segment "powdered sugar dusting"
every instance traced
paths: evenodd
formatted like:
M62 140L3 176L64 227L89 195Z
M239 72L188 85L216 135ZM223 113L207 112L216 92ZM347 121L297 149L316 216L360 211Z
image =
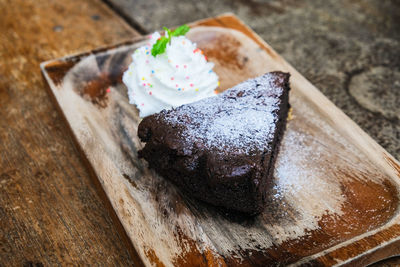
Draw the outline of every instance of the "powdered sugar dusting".
M208 98L188 105L181 106L170 112L166 111L158 118L164 120L174 128L181 129L180 134L182 138L191 143L197 143L201 142L207 149L214 149L218 152L250 153L262 151L269 151L273 140L275 129L275 125L278 120L278 112L280 101L279 97L282 93L283 88L275 83L280 77L273 73L269 73L254 79L248 80L224 92L217 96Z
M265 139L265 133L268 133L267 140L271 140L272 139L275 126L273 123L274 121L274 117L272 113L267 113L260 116L258 110L250 109L236 115L235 120L229 119L227 115L219 117L212 122L206 134L207 146L216 146L220 147L233 146L241 150L245 150L253 145L257 147L262 147ZM248 127L246 132L243 128L246 125Z

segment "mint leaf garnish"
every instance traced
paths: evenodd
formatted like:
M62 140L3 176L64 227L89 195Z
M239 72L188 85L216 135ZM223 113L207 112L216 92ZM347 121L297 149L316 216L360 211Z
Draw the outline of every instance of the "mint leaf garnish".
M151 54L155 57L159 54L163 54L165 52L167 44L170 43L171 40L173 36L179 36L184 35L191 29L186 25L182 25L177 28L173 31L165 27L163 27L163 28L168 35L168 37L164 36L163 36L157 40L157 41L153 46L151 50Z
M172 34L170 29L166 27L163 27L164 31L167 33L169 40Z
M172 32L172 36L176 36L185 35L190 29L186 24L181 26L180 26L177 28Z
M165 52L167 43L169 42L169 38L162 36L161 38L157 40L157 41L153 46L151 52L151 53L154 57L158 54L161 54Z

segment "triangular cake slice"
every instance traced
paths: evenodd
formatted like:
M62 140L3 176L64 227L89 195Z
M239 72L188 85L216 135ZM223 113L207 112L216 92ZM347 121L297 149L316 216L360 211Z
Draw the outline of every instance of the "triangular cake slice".
M139 125L138 134L141 140L146 143L143 149L139 152L139 156L147 160L149 167L154 169L162 176L170 180L189 195L214 205L250 214L256 214L263 210L268 185L273 173L275 160L279 149L279 143L284 131L288 112L289 74L281 72L272 72L256 78L248 80L216 96L208 98L170 110L165 110L145 118Z

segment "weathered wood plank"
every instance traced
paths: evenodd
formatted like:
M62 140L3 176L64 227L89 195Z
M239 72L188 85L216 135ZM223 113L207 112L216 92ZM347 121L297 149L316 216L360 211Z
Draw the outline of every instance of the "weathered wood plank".
M82 161L70 137L67 133L67 128L48 96L40 72L39 63L52 58L89 50L101 46L108 45L138 36L137 32L133 30L104 4L99 0L70 1L0 0L0 184L0 265L4 266L43 265L47 266L84 265L132 265L132 259L123 241L123 236L119 234L96 190Z
M296 263L308 263L319 265L345 264L351 261L356 264L363 264L399 253L400 229L399 201L400 165L384 150L261 39L234 16L226 15L213 19L197 22L188 34L215 64L215 71L220 77L221 89L226 89L248 78L273 70L290 71L292 89L290 102L293 107L293 119L288 122L287 130L283 138L273 182L265 212L254 218L232 216L181 194L167 181L148 169L145 161L137 159L137 152L142 146L136 135L139 120L137 110L127 102L126 89L120 81L123 71L131 61L130 55L136 48L144 43L146 39L101 52L43 63L42 67L52 93L65 116L79 145L95 171L107 195L144 263L171 266L214 265L256 265L260 266Z

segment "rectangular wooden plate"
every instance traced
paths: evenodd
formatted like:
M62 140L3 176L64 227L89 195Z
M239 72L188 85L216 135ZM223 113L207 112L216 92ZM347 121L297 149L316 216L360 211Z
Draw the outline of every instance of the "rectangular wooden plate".
M144 264L160 266L254 266L299 264L324 265L363 265L400 253L400 225L399 204L400 164L324 96L257 35L233 15L227 14L193 23L188 37L196 43L214 64L221 81L221 91L242 81L275 69L291 73L291 90L290 101L293 108L293 115L287 126L276 165L273 184L265 211L259 216L252 218L232 216L182 194L170 183L147 168L147 163L136 156L142 145L137 137L137 127L140 120L136 108L128 103L125 86L121 82L121 75L130 62L132 52L146 42L146 37L116 46L42 63L41 68L50 89L50 93L62 112L81 150L93 169L128 236Z

